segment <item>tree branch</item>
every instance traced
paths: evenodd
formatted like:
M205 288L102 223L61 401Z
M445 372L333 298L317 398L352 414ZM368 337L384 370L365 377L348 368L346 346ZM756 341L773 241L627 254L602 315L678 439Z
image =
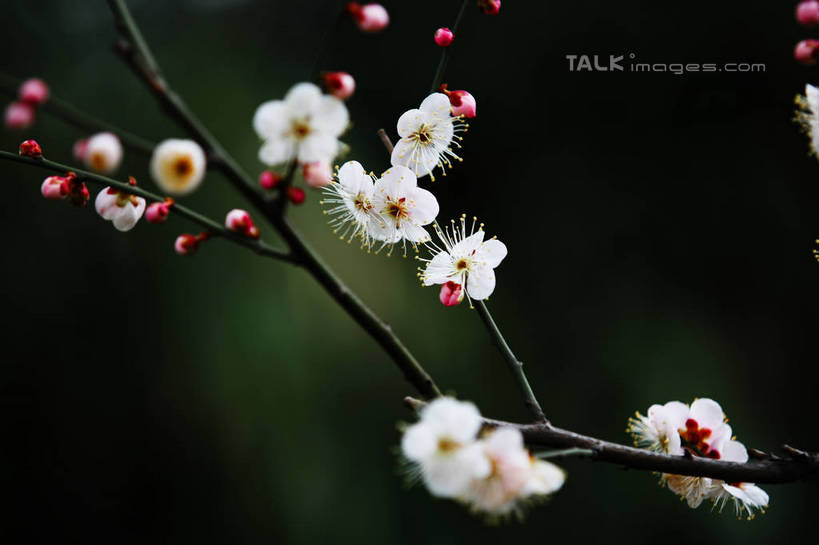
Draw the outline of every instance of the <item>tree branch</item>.
M455 43L454 41L450 46L442 48L441 57L432 82L430 93L433 93L437 91L441 84L451 55L451 50ZM453 25L450 29L455 36L455 41L457 40L458 29L463 18L467 6L470 2L470 0L463 0L455 21Z
M219 169L228 179L271 223L289 246L294 263L302 266L321 284L328 293L390 356L402 372L407 381L424 397L436 397L442 394L433 380L389 326L358 298L306 243L272 200L266 198L255 186L251 179L238 164L187 107L183 100L173 91L164 79L124 1L120 0L108 0L117 24L129 38L129 42L121 42L116 46L124 59L149 87L168 114L182 126L209 151Z
M88 181L103 186L111 186L127 193L139 196L151 201L163 201L164 197L135 186L104 176L45 159L35 159L0 150L0 159L16 162L37 167L54 172L64 174L70 171L78 175L78 179ZM209 231L211 237L219 236L252 250L257 254L283 261L292 262L292 258L289 254L268 245L260 240L248 238L229 230L221 224L193 210L175 203L170 207L170 211L200 225Z
M795 449L799 454L785 458L763 453L763 459L741 463L716 460L707 458L668 455L602 440L555 427L545 423L531 424L520 424L485 418L484 422L487 427L514 427L521 431L527 444L555 448L576 448L591 451L588 455L580 458L620 465L626 468L644 470L674 474L715 478L731 483L741 482L754 483L787 483L816 477L819 473L819 455ZM418 412L426 403L407 396L403 401L411 409Z

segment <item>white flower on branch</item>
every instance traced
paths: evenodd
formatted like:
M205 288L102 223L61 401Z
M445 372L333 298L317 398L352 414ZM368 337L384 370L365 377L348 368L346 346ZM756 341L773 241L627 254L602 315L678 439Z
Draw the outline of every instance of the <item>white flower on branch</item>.
M97 196L95 202L95 208L98 213L103 219L111 221L116 229L123 232L131 230L141 218L146 206L146 202L143 198L130 194L121 191L112 187L106 187Z
M390 254L394 245L402 241L405 256L407 243L417 250L417 244L430 242L430 237L424 226L433 222L440 210L437 200L432 193L417 186L416 175L409 169L402 166L394 166L383 173L374 186L373 205L380 218L370 224L370 232L373 238L383 242L383 246L390 246Z
M718 403L710 399L697 399L689 406L676 401L650 407L647 416L639 415L629 419L628 431L633 435L636 446L672 455L686 455L729 461L746 462L748 458L745 446L732 438L732 429L727 423L722 409ZM761 510L768 504L768 497L766 493L751 483L726 483L718 479L670 474L663 474L661 480L671 490L685 500L690 508L698 508L704 499L710 500L721 507L729 500L734 501L737 514L747 513L750 519L755 508Z
M553 493L560 489L565 481L565 472L550 462L534 459L524 445L522 436L519 430L512 428L501 428L491 432L479 442L491 467L489 475L482 479L474 479L462 499L474 510L492 516L502 516L521 512L524 502Z
M254 114L253 127L264 143L259 152L260 161L271 166L281 164L295 159L302 163L322 162L329 163L336 157L341 146L338 138L345 130L349 121L349 115L343 102L332 95L323 95L319 87L311 83L299 83L292 87L283 100L273 100L261 104Z
M810 136L811 154L819 158L819 88L818 88L807 83L805 90L805 96L797 95L795 101L797 108L795 120L799 123L802 128L804 133Z
M91 170L105 174L113 173L118 167L121 162L123 154L123 149L119 139L116 135L108 132L103 132L94 135L87 140L84 147L83 158L86 166Z
M425 484L432 494L439 497L456 498L465 495L473 479L484 479L491 474L491 465L485 455L483 446L475 441L477 434L481 427L482 421L479 411L473 404L456 400L448 397L442 397L433 401L422 409L419 422L406 429L401 446L402 452L407 459L416 463Z
M160 143L154 150L150 163L150 171L153 179L163 192L175 196L181 196L189 194L200 186L204 178L206 170L206 157L204 151L198 143L192 140L178 139L167 139Z
M371 232L370 228L373 223L383 221L375 209L374 202L374 183L373 176L367 173L358 161L348 161L337 171L337 179L324 188L326 196L321 205L331 205L324 213L332 216L330 224L341 239L347 239L349 243L354 238L360 238L362 242L362 247L370 248L372 243Z
M398 135L402 138L395 144L391 157L392 166L404 166L410 168L418 178L429 174L432 181L436 180L431 171L436 167L440 168L445 176L445 167L451 167L453 159L460 161L462 159L452 150L453 146L460 148L461 137L457 134L466 131L468 125L463 122L463 116L452 117L450 99L444 93L433 93L423 100L419 108L410 110L401 115L397 124Z
M450 226L446 226L443 230L436 224L435 229L443 247L440 247L433 243L427 244L433 254L430 259L418 258L426 263L419 275L424 286L451 282L466 287L466 294L470 299L481 300L488 298L494 290L496 282L494 269L498 267L507 254L507 247L495 237L485 241L482 223L475 229L477 220L473 217L471 228L468 233L466 215L462 215L458 226L453 220Z

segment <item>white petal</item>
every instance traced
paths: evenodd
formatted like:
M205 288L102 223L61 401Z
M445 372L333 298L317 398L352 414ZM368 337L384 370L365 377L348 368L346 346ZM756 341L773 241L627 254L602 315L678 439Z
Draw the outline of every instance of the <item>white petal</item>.
M524 495L541 495L554 493L562 487L566 478L566 474L561 468L549 462L541 460L536 460L532 462L532 468L530 477L526 484L523 491Z
M421 414L422 422L428 422L444 432L453 440L464 443L474 440L477 433L482 425L482 421L480 413L475 405L469 402L459 401L450 397L440 397L426 405Z
M322 95L321 91L315 84L304 82L295 85L290 89L285 97L284 101L291 116L296 117L303 117L311 114L318 108Z
M409 242L416 243L416 244L429 242L431 238L429 234L422 226L403 221L401 224L402 237Z
M719 404L713 400L706 398L696 399L692 404L689 415L692 419L696 420L700 427L713 429L724 422L724 414Z
M439 157L437 152L432 145L423 146L411 140L405 138L400 140L395 145L391 157L391 164L394 166L402 166L410 168L418 178L430 173L439 164Z
M342 101L333 96L325 95L321 98L313 115L311 123L316 129L336 137L346 129L349 122L349 115L346 107Z
M436 198L430 191L417 187L408 193L408 199L412 200L413 206L411 213L412 217L412 221L419 225L426 225L434 221L438 214L440 209Z
M355 196L360 192L371 193L373 183L371 178L366 173L362 165L356 161L348 161L341 166L338 171L338 178L339 182L343 188Z
M412 171L405 167L401 166L394 166L383 173L381 177L375 183L375 189L376 195L380 194L394 199L406 197L410 191L417 187L417 182L416 177Z
M490 296L494 290L496 281L494 270L489 267L479 267L468 274L466 287L468 295L475 300L483 300Z
M476 254L476 258L481 262L492 268L496 268L507 255L507 250L506 245L494 238L487 241L483 242L477 250Z
M253 127L259 137L266 140L267 139L280 136L284 130L288 127L290 121L288 116L287 109L282 101L278 100L274 100L263 103L259 106L254 114L253 121Z
M298 160L303 163L316 162L332 162L338 151L338 142L336 138L328 133L314 132L300 143L298 150Z
M262 163L271 166L277 165L292 160L295 154L295 147L293 143L290 139L276 138L266 141L259 151L259 158Z
M748 456L746 447L740 442L733 440L729 440L724 444L721 454L721 460L743 463L748 462Z
M111 220L115 214L116 202L119 193L109 193L110 187L106 187L99 192L95 200L95 208L98 214L105 220Z
M420 106L420 110L432 116L439 117L450 117L451 104L449 98L444 93L432 93L424 99Z
M402 452L409 460L416 461L420 461L430 456L436 451L438 444L438 439L435 435L430 427L422 423L418 423L408 428L405 432L401 444Z
M423 276L423 283L427 286L435 284L442 284L450 280L452 275L456 272L453 263L452 255L442 251L434 256L427 264Z
M453 246L451 253L455 256L461 257L465 256L469 256L477 252L483 242L484 232L480 230L462 240Z
M807 100L813 114L815 115L819 115L819 88L807 83L805 92Z
M397 131L400 137L404 138L415 132L421 125L427 121L427 117L426 114L417 109L412 109L403 113L399 118L397 125Z

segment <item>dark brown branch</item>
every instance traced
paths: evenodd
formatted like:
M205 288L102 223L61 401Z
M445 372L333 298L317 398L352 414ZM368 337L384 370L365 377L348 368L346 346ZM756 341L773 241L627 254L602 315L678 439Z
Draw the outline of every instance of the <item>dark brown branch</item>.
M763 460L757 460L741 463L715 460L701 457L668 455L611 442L583 435L546 424L519 424L485 418L485 425L492 427L515 427L521 431L528 445L556 448L576 448L587 449L593 453L582 458L620 465L626 468L675 474L716 478L728 482L767 483L785 483L803 480L819 476L819 455L788 447L784 449L791 455L786 458L770 455ZM408 397L403 400L409 408L416 411L426 405L422 401Z

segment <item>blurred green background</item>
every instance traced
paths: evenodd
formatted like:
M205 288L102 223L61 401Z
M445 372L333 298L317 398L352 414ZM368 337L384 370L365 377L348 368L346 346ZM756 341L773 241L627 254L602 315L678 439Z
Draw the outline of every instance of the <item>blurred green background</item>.
M468 7L446 79L452 89L469 89L478 100L478 114L465 138L464 162L431 187L441 201L443 218L477 214L510 247L490 307L522 361L549 417L560 426L624 443L626 418L656 402L710 396L721 402L741 442L772 450L784 443L817 450L814 366L819 296L819 266L810 253L819 232L819 166L792 121L792 97L817 76L792 60L792 46L811 32L796 26L791 2L508 2L495 18ZM816 483L769 486L770 511L752 522L685 507L650 474L580 460L564 462L570 478L562 491L519 523L489 527L453 503L432 499L420 486L406 490L396 457L397 422L412 419L400 400L412 391L382 351L302 272L215 240L190 259L172 253L174 236L196 228L176 217L159 227L142 223L129 234L118 233L93 212L43 200L38 191L44 172L2 163L3 265L0 269L4 352L0 382L0 488L5 499L0 534L7 543L423 543L548 541L658 543L804 543L815 530ZM261 170L250 120L258 103L282 96L293 83L309 78L323 32L333 23L338 2L224 0L160 2L129 2L168 78L230 151L255 175ZM414 261L369 255L332 237L313 192L291 215L305 235L346 281L396 330L441 385L495 417L522 421L527 417L512 380L473 311L440 306L436 290L417 286ZM0 21L3 71L47 79L55 95L153 140L184 136L111 50L115 35L105 1L10 1ZM395 136L395 120L425 97L440 54L431 34L454 21L459 0L385 1L393 22L382 35L362 35L345 18L321 66L352 72L359 86L350 103L352 156L377 172L389 164L375 131L384 126ZM630 55L647 62L754 62L768 65L764 74L569 73L565 54ZM0 148L13 151L23 137L37 137L52 159L71 162L71 143L85 134L45 114L24 134L1 131ZM244 202L214 173L186 203L216 218ZM145 158L128 152L120 176L133 174L151 189ZM269 227L260 225L264 238L276 241Z

